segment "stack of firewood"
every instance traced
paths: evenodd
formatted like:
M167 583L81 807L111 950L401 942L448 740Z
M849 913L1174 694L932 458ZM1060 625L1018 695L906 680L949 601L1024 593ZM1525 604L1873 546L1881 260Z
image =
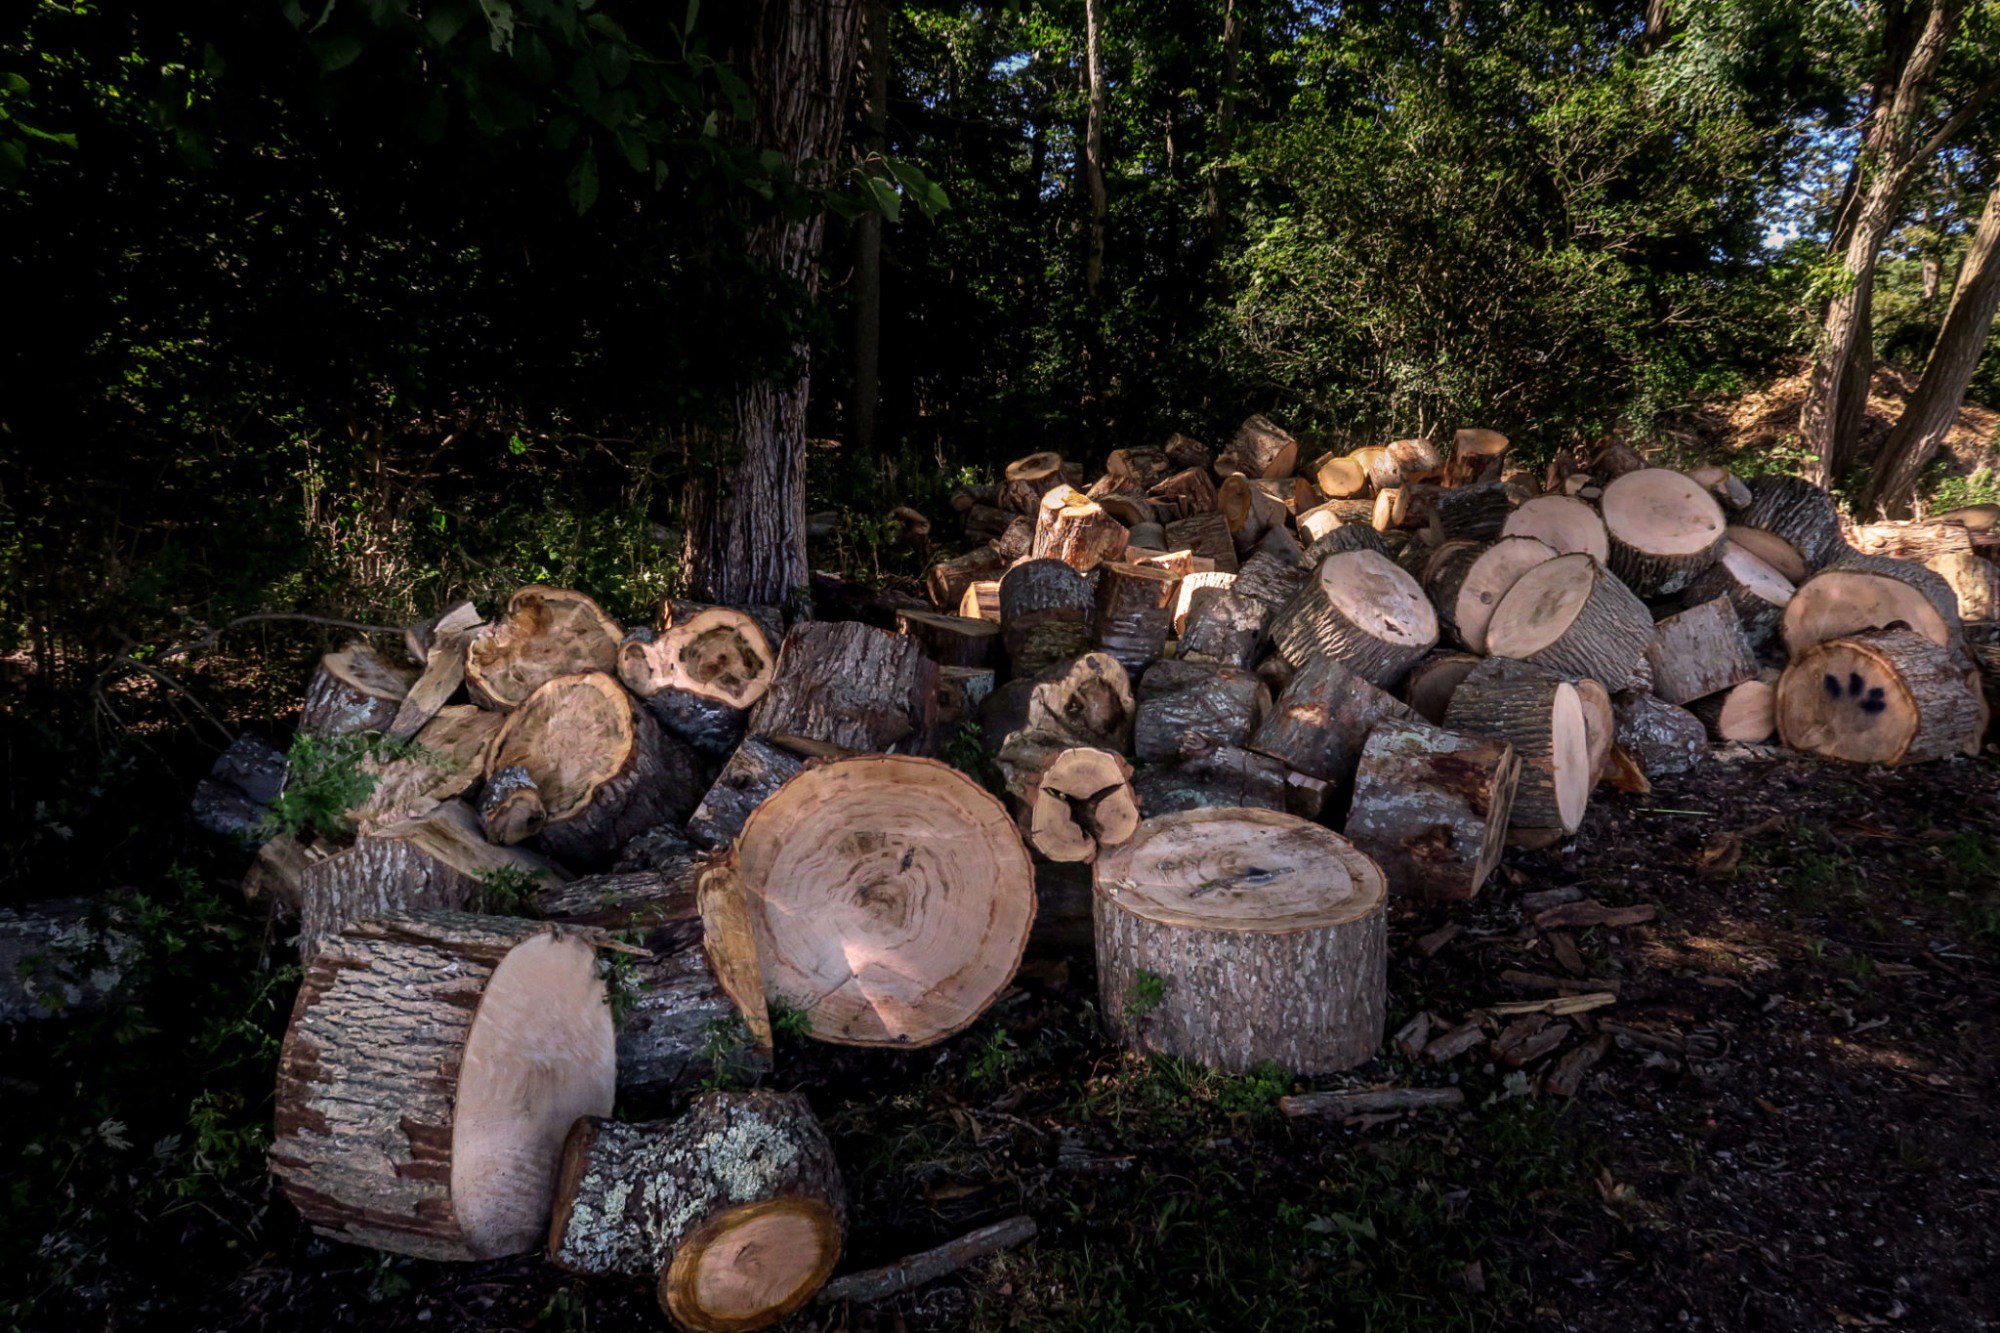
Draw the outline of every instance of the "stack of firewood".
M836 1263L845 1218L837 1167L802 1099L714 1093L667 1122L610 1121L621 1094L687 1094L709 1070L716 1025L739 1025L749 1065L770 1060L773 1004L801 1013L812 1037L845 1045L911 1048L963 1031L1008 986L1033 938L1091 942L1106 1027L1126 1044L1240 1072L1269 1059L1306 1076L1353 1068L1380 1048L1386 1015L1386 901L1471 898L1509 845L1541 846L1575 832L1600 781L1637 791L1724 743L1784 743L1835 759L1895 764L1977 751L1988 719L1977 667L2000 638L1960 617L1993 618L1994 568L1969 547L1929 536L1925 563L1856 550L1826 494L1791 478L1655 468L1615 446L1581 469L1565 455L1540 476L1509 466L1506 437L1477 429L1308 460L1283 428L1252 416L1217 455L1189 437L1113 452L1095 481L1054 453L1033 454L955 498L969 548L928 570L929 602L818 580L822 619L786 625L776 609L663 604L654 626L626 631L583 592L525 587L489 622L464 603L409 631L399 654L357 643L324 657L306 693L301 729L411 739L366 761L375 784L341 839L267 841L245 890L295 915L307 973L282 1056L274 1166L299 1209L326 1234L435 1258L479 1258L545 1245L567 1268L654 1278L667 1313L685 1328L761 1328L812 1296ZM268 764L238 756L201 798L219 821L245 827L273 786ZM607 951L639 982L616 1019L604 1002ZM484 914L500 884L524 886L531 919ZM991 792L938 755L987 771Z

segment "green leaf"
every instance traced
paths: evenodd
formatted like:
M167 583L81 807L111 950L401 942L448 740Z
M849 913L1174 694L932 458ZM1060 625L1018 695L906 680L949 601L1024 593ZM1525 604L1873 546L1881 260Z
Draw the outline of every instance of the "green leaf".
M560 150L567 149L574 140L580 128L580 122L573 115L561 114L551 119L546 132L547 141L551 147Z
M598 170L594 150L587 148L582 158L570 175L568 182L568 193L570 201L579 215L587 213L597 200L599 189Z
M515 44L514 57L517 64L528 78L537 85L547 83L554 75L554 63L548 48L539 36L531 31L522 36Z
M479 0L481 9L489 25L491 48L495 53L510 49L513 41L515 28L515 16L512 4L507 0Z
M25 77L13 72L0 72L0 92L25 96L30 90L30 83Z
M698 16L700 0L689 0L682 31L684 36L692 32Z
M648 170L651 163L650 153L646 144L640 136L628 129L620 129L615 136L616 142L631 168L642 173Z
M356 62L365 51L365 43L358 35L350 33L337 33L318 44L316 50L318 60L323 71L330 73L346 68Z
M630 53L623 44L616 42L597 46L594 52L595 64L606 86L616 87L622 83L629 73L631 62Z
M900 220L901 196L890 181L874 175L863 175L862 182L871 197L875 208L887 221L896 222Z
M443 5L428 10L422 22L423 29L429 38L440 47L447 46L463 28L468 14L460 5Z

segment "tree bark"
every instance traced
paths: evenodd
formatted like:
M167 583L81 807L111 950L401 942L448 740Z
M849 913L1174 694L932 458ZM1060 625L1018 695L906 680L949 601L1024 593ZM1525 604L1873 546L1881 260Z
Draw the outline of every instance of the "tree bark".
M855 227L853 396L848 413L850 444L863 458L875 457L880 387L880 358L882 302L881 261L884 218L872 208L858 219ZM863 138L860 146L863 170L880 175L881 167L870 164L886 152L890 13L888 0L866 0L862 58L866 75L862 114Z
M1893 518L1909 517L1918 478L1951 429L1982 355L2000 302L2000 180L1996 182L1987 199L1978 229L1962 262L1950 306L1919 383L1882 449L1860 504L1864 514L1880 510Z
M806 409L810 391L810 346L802 337L792 347L794 369L738 388L729 425L731 456L696 466L686 486L683 562L695 594L726 604L792 604L808 586L804 515ZM746 132L755 147L779 152L794 169L813 175L813 164L833 161L839 143L849 81L859 53L865 8L859 3L765 0L756 14L742 69L749 81L755 114ZM752 228L746 245L751 258L781 279L796 283L809 301L815 296L825 215L816 211L804 219L769 217Z
M1204 202L1204 211L1208 226L1210 281L1219 292L1223 286L1220 272L1227 239L1226 215L1231 175L1227 160L1233 144L1233 130L1237 99L1236 76L1242 42L1243 22L1234 0L1225 0L1222 39L1222 70L1214 129L1214 147Z
M1108 214L1108 196L1104 174L1103 125L1106 113L1108 92L1103 63L1103 17L1101 0L1085 0L1086 38L1089 96L1086 136L1085 165L1091 212L1089 247L1086 270L1086 292L1093 299L1098 293L1103 274Z

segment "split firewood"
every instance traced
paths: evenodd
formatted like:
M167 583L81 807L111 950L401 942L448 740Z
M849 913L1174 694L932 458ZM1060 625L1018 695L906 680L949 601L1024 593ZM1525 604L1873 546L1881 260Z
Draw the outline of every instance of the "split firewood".
M1605 489L1600 507L1610 549L1608 564L1623 582L1642 597L1659 597L1679 592L1717 560L1726 537L1727 522L1715 497L1687 475L1667 468L1647 468L1615 478Z
M1288 1117L1319 1117L1343 1119L1358 1115L1456 1107L1464 1104L1464 1091L1454 1087L1322 1092L1291 1095L1279 1098L1279 1109Z
M1657 917L1657 908L1651 904L1640 904L1617 907L1608 906L1595 900L1586 898L1545 909L1534 916L1534 925L1541 930L1590 927L1623 928L1653 922Z
M1088 572L1103 562L1121 557L1130 536L1123 525L1094 500L1066 486L1052 489L1042 497L1038 507L1034 537L1029 554L1034 559L1056 558L1082 572Z
M1781 632L1787 653L1796 658L1817 642L1874 629L1883 629L1899 623L1944 648L1955 649L1961 640L1961 625L1955 592L1935 573L1915 562L1848 552L1800 583L1781 620Z
M1753 496L1749 486L1725 467L1711 464L1688 469L1687 475L1716 498L1725 509L1736 512L1745 509L1752 503Z
M1214 569L1234 573L1239 565L1234 538L1227 521L1218 510L1211 509L1190 514L1165 523L1164 533L1170 549L1187 549L1197 556L1212 561Z
M1417 663L1404 682L1402 697L1416 715L1436 725L1441 725L1448 709L1451 697L1457 687L1483 659L1470 653L1434 652Z
M1172 630L1177 635L1184 633L1186 622L1195 609L1195 595L1205 589L1212 589L1217 594L1232 587L1237 576L1236 572L1201 571L1184 574L1177 585L1171 616Z
M751 814L735 844L726 871L741 885L768 994L808 1013L813 1037L838 1044L919 1047L941 1040L971 1024L1011 980L1019 964L1035 910L1032 863L1002 802L964 775L938 762L902 756L864 756L807 768Z
M384 731L393 724L418 674L393 662L363 642L356 641L322 657L305 693L298 725L299 731L329 736L365 731Z
M1435 612L1417 582L1388 558L1374 551L1356 550L1328 556L1320 562L1310 582L1273 620L1270 631L1277 648L1296 666L1319 656L1338 660L1374 685L1392 686L1435 644L1438 634Z
M1239 554L1251 549L1264 535L1274 529L1282 529L1287 521L1289 513L1278 482L1256 481L1241 474L1232 474L1224 480L1218 490L1218 510L1231 533Z
M476 628L483 621L473 601L461 600L450 605L438 614L408 625L404 631L404 644L409 661L420 668L428 665L433 650L441 633L452 633Z
M434 1260L480 1260L532 1251L547 1234L562 1143L577 1118L611 1114L616 1076L611 1014L590 936L541 923L452 912L379 916L332 936L307 969L280 1056L271 1164L286 1193L315 1230L334 1239Z
M1032 1217L1021 1215L981 1228L938 1247L906 1257L890 1265L844 1275L830 1282L818 1295L819 1305L847 1301L875 1304L938 1279L992 1255L1035 1238L1038 1228Z
M1000 622L1000 579L980 580L968 584L957 606L957 615L963 618L987 621L997 626Z
M1345 828L1346 836L1381 867L1391 893L1413 901L1469 899L1477 894L1501 858L1521 765L1507 741L1462 736L1411 718L1386 719L1375 726L1362 749Z
M1614 706L1610 693L1599 681L1586 677L1572 679L1584 714L1586 741L1592 787L1603 781L1610 767L1612 752L1615 748L1616 719Z
M1756 678L1758 666L1743 633L1731 600L1718 597L1656 621L1653 641L1646 651L1654 695L1678 706Z
M1838 513L1830 496L1822 489L1799 478L1770 474L1750 480L1751 503L1734 516L1734 525L1766 535L1764 540L1739 540L1796 584L1832 560L1845 548Z
M1481 1024L1475 1020L1448 1031L1432 1039L1424 1048L1423 1057L1432 1063L1443 1064L1457 1058L1486 1043L1486 1036Z
M1408 707L1333 658L1313 658L1303 664L1279 693L1251 741L1249 747L1279 760L1291 769L1332 783L1344 791L1352 781L1370 732L1383 720L1407 720L1413 716Z
M471 698L483 706L504 711L520 707L542 684L557 677L597 672L616 675L623 630L589 597L578 591L535 585L516 590L501 617L476 633L468 647L465 666L465 683Z
M1954 593L1961 621L1989 621L2000 617L2000 565L1965 549L1932 557L1924 562L1926 567L1939 576Z
M1452 460L1447 469L1447 483L1454 487L1469 485L1505 456L1509 443L1508 438L1498 432L1484 429L1460 429L1454 432Z
M1172 467L1176 469L1196 469L1206 471L1213 466L1214 452L1200 441L1183 433L1176 432L1170 436L1162 447Z
M1538 1000L1503 1003L1486 1007L1483 1012L1492 1017L1513 1017L1531 1014L1544 1014L1555 1017L1585 1013L1616 1004L1619 996L1611 991L1599 991L1589 993Z
M394 718L386 730L389 735L400 738L414 737L445 705L464 683L466 654L473 637L486 625L471 602L462 602L439 617L431 627L423 671L400 704Z
M740 710L752 709L768 691L775 675L775 650L762 625L748 613L730 608L711 606L651 636L629 635L620 648L619 674L626 686L643 699L667 690L680 690Z
M1754 652L1770 641L1777 632L1785 609L1795 592L1794 584L1734 540L1726 541L1718 560L1688 585L1682 596L1685 603L1695 605L1725 596L1734 608L1745 640Z
M1038 452L1009 464L1005 469L997 503L999 507L1030 516L1035 514L1042 499L1048 492L1068 485L1060 455L1052 452Z
M802 754L823 756L862 753L927 754L933 744L938 668L914 640L854 622L807 622L790 629L779 652L775 682L751 718L751 733Z
M1290 434L1262 415L1252 415L1240 425L1228 444L1216 456L1213 469L1219 477L1240 473L1252 478L1273 479L1291 476L1296 469L1298 443Z
M1065 663L1052 664L1032 680L1021 699L1019 724L1010 728L1062 738L1072 743L1095 746L1120 753L1130 750L1135 702L1130 676L1116 659L1103 652L1091 652Z
M926 587L933 605L944 612L959 607L970 589L981 582L996 582L1005 571L1009 562L999 551L983 545L957 557L931 565L926 572Z
M1525 572L1556 557L1557 552L1539 539L1516 535L1487 544L1453 541L1441 546L1427 567L1421 583L1437 609L1441 632L1473 653L1485 653L1487 634L1495 608Z
M723 846L736 836L751 812L804 767L803 761L782 748L755 737L747 737L729 759L687 822L687 834L698 846L710 848Z
M1699 719L1687 711L1643 691L1624 691L1613 696L1617 722L1616 745L1635 761L1646 778L1654 779L1686 771L1708 755L1708 732Z
M654 1277L661 1306L677 1326L695 1333L742 1333L776 1324L808 1301L824 1284L839 1259L845 1226L845 1192L830 1144L803 1096L762 1090L707 1093L676 1120L635 1124L594 1117L578 1120L563 1147L547 1253L558 1266L580 1274Z
M898 632L915 640L938 666L986 667L993 660L1000 633L997 622L959 616L905 610L897 615Z
M1584 710L1574 684L1528 662L1491 657L1466 677L1454 694L1444 722L1449 730L1511 742L1522 766L1509 829L1554 830L1562 834L1573 833L1581 823L1593 783Z
M1021 824L1028 844L1051 861L1091 863L1105 850L1128 841L1140 822L1139 806L1130 785L1132 768L1120 755L1099 748L1069 744L1063 738L1030 732L1016 733L996 756L996 763L1021 807Z
M1409 489L1401 486L1392 486L1378 490L1370 525L1380 532L1388 532L1403 525L1408 518Z
M359 834L374 834L386 827L423 818L444 804L470 793L483 779L486 751L507 716L470 705L452 705L441 709L414 737L415 752L384 759L363 755L357 768L376 780L368 796L347 814L347 823Z
M1759 744L1769 741L1776 731L1776 672L1738 684L1728 689L1687 703L1688 710L1701 720L1714 741Z
M1398 1051L1408 1059L1414 1059L1420 1055L1428 1040L1434 1017L1427 1011L1420 1010L1413 1018L1394 1034L1394 1041Z
M1179 756L1185 737L1203 737L1215 744L1244 746L1272 706L1271 692L1254 673L1240 669L1179 660L1163 660L1148 666L1137 687L1133 734L1135 756L1143 763L1167 763Z
M1586 553L1603 563L1609 560L1609 540L1604 522L1595 509L1580 499L1561 495L1530 498L1513 510L1503 522L1502 536L1535 537L1559 554Z
M1572 978L1561 978L1526 972L1515 969L1506 969L1501 972L1499 979L1502 984L1526 990L1563 995L1581 994L1607 990L1616 994L1621 988L1617 982L1592 977ZM1566 931L1557 930L1551 936L1551 940L1573 940ZM1568 947L1573 954L1575 948L1573 941Z
M1778 732L1788 746L1846 762L1893 765L1978 753L1988 719L1977 681L1951 654L1923 636L1906 629L1874 630L1812 644L1788 664L1777 686L1775 709Z
M1197 589L1190 601L1190 608L1180 628L1178 656L1186 660L1247 669L1253 665L1274 611L1266 601L1236 591L1233 586L1223 589Z
M1513 508L1512 499L1500 482L1491 482L1438 492L1432 512L1432 523L1439 540L1466 539L1483 542L1498 539Z
M1567 1024L1552 1022L1544 1015L1522 1018L1502 1031L1493 1041L1493 1054L1502 1063L1511 1068L1519 1069L1558 1048L1573 1031Z
M1072 567L1057 559L1029 560L1011 568L999 582L1001 635L1015 676L1031 676L1052 663L1073 658L1088 648L1095 598L1087 581Z
M489 746L479 813L489 840L507 846L538 835L542 849L574 869L607 869L627 840L662 822L684 820L699 801L702 790L696 758L683 743L663 733L655 721L613 677L601 672L552 679L537 689L508 719Z
M1172 607L1179 580L1167 570L1112 561L1098 567L1091 645L1117 658L1127 671L1135 676L1162 655L1172 616Z
M1492 612L1484 640L1491 655L1531 662L1563 676L1589 676L1613 690L1625 689L1655 636L1651 613L1624 583L1597 561L1577 552L1536 564L1520 576Z
M1106 458L1106 475L1121 483L1121 490L1143 492L1163 479L1177 467L1165 449L1158 446L1137 446L1113 450Z
M1243 1073L1266 1059L1308 1077L1335 1072L1372 1059L1382 1040L1386 1014L1386 895L1380 870L1341 837L1317 825L1281 813L1215 808L1149 819L1130 842L1098 860L1095 900L1101 1011L1114 1038L1135 1049L1156 1051L1229 1072Z
M1217 488L1208 468L1190 468L1176 473L1149 487L1147 498L1154 508L1158 520L1170 529L1175 521L1216 510L1218 503Z
M940 667L937 715L937 735L942 738L949 738L961 727L974 720L980 705L995 690L996 674L992 668Z

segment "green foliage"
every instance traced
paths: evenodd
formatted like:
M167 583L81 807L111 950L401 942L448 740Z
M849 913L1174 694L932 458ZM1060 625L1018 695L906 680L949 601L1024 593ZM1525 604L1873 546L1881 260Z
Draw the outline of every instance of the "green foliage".
M1972 505L2000 503L2000 476L1990 467L1981 467L1964 476L1950 474L1948 460L1939 458L1928 470L1919 493L1927 495L1930 511L1939 512Z
M544 876L541 871L515 866L501 866L482 872L476 877L478 884L471 906L472 911L493 915L531 918L539 916L534 899ZM606 955L604 962L613 963L624 955Z
M599 970L606 987L605 1003L610 1007L613 1025L622 1025L649 987L638 971L634 956L622 952L606 950L599 953Z
M752 1076L755 1070L753 1037L740 1015L732 1011L726 1016L711 1020L704 1027L701 1055L711 1066L711 1074L701 1083L705 1091L726 1090L743 1086Z
M303 833L330 840L342 839L352 833L345 816L373 793L379 778L360 767L365 760L379 764L406 757L428 758L428 752L413 742L370 731L324 736L300 730L288 750L288 777L264 823L266 833L298 836Z
M774 1036L782 1036L792 1040L803 1040L810 1036L812 1025L810 1010L793 1006L780 999L774 999L768 1002L768 1016Z
M1155 1010L1164 1002L1165 988L1164 978L1157 974L1142 969L1135 972L1125 998L1122 1012L1125 1021L1136 1023Z

